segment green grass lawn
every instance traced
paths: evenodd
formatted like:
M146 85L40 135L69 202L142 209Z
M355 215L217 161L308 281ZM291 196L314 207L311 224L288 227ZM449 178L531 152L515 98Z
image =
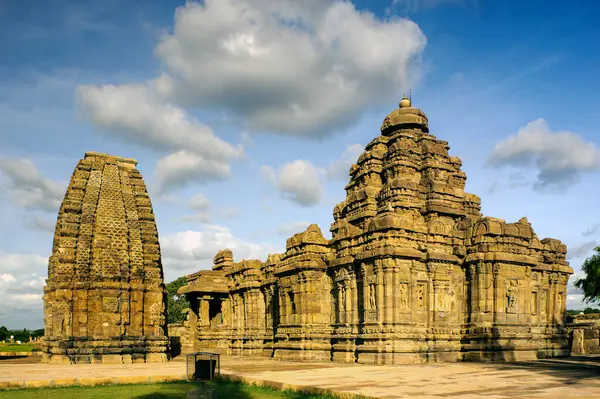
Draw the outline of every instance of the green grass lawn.
M0 352L26 352L39 351L40 349L39 347L31 344L20 344L0 343Z
M0 399L35 399L39 398L50 399L93 399L158 399L185 398L188 391L200 386L194 383L177 382L173 383L112 385L93 387L77 387L30 389L0 390ZM274 389L254 386L228 381L218 381L204 385L208 387L215 388L218 399L333 399L337 396L327 395L307 394L290 391L279 391Z

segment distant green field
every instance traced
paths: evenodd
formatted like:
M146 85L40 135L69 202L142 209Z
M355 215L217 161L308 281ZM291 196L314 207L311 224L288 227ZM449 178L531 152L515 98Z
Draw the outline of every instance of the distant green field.
M199 386L198 384L182 382L175 383L139 384L125 385L112 385L93 387L78 387L4 390L0 390L0 399L36 399L42 397L46 399L133 399L166 399L185 398L187 392ZM214 388L218 398L237 399L334 399L338 396L328 395L306 394L290 391L281 391L269 388L252 386L229 381L220 381L206 384L206 387Z
M0 352L26 352L39 351L40 349L39 347L31 344L20 344L22 345L14 344L6 344L0 343Z

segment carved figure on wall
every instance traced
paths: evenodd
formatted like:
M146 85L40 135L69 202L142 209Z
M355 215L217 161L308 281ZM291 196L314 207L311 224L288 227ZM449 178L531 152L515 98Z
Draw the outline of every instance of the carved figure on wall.
M343 284L341 287L340 293L341 291L341 312L345 312L346 308L346 288Z
M71 313L67 309L63 315L62 321L63 320L61 328L61 335L71 336L70 328L71 330Z
M560 292L557 296L557 304L556 309L560 312L562 311L563 299L563 294L561 293Z
M508 310L513 310L515 309L517 305L518 295L518 282L515 280L511 280L507 288L507 306Z
M408 292L407 285L405 284L400 284L399 288L400 306L402 308L408 308Z
M544 290L541 294L540 303L540 313L545 313L546 311L546 293Z
M369 299L370 309L376 309L376 285L374 284L369 284Z
M439 287L437 293L437 300L438 310L446 310L447 308L447 298L446 294L445 289L444 287Z

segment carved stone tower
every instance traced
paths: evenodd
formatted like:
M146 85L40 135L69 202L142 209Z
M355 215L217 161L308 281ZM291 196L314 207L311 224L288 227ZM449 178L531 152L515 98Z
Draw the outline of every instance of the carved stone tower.
M136 168L137 160L90 152L78 164L73 174L59 212L49 264L47 284L44 288L44 319L45 325L44 360L51 363L121 363L166 361L166 323L165 314L166 296L157 229L150 199L140 172Z
M266 262L252 261L233 262L232 253L227 250L230 272L219 272L219 280L211 281L214 270L188 276L188 285L179 290L192 300L201 296L214 299L216 309L225 298L223 279L228 278L230 311L217 332L205 326L210 318L189 326L197 351L216 348L225 353L272 356L277 359L318 360L383 364L470 360L520 360L560 356L570 353L565 326L567 281L573 271L566 259L566 246L556 239L539 239L525 217L513 223L481 215L481 198L465 191L466 175L461 169L462 160L449 154L449 144L430 133L427 116L406 98L383 121L380 135L370 142L349 171L350 181L346 186L346 199L333 208L332 240L326 240L316 224L288 239L285 253L270 255ZM201 307L192 302L191 314L202 314ZM228 336L230 341L228 349L224 343Z

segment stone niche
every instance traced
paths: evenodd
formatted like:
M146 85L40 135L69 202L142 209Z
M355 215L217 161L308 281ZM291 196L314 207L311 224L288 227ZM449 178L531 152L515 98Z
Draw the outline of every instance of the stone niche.
M47 284L44 288L44 361L52 363L110 363L161 362L167 360L166 350L167 346L165 309L166 296L157 230L151 203L136 160L92 152L88 152L75 168L59 211L49 263Z
M326 240L316 224L288 239L285 253L270 255L265 262L248 260L235 263L230 250L218 252L213 270L188 276L188 285L181 289L195 304L195 313L205 315L214 300L225 305L222 324L217 330L204 316L190 319L188 331L199 351L217 347L224 353L269 356L279 359L312 360L382 364L471 360L522 360L566 355L570 351L565 321L566 286L572 270L566 260L566 246L556 239L539 239L525 217L513 223L482 215L480 198L465 191L466 175L461 169L462 160L449 154L449 145L429 132L427 116L404 98L399 107L386 117L381 127L381 134L370 142L349 171L350 182L346 185L346 199L333 208L332 240Z

